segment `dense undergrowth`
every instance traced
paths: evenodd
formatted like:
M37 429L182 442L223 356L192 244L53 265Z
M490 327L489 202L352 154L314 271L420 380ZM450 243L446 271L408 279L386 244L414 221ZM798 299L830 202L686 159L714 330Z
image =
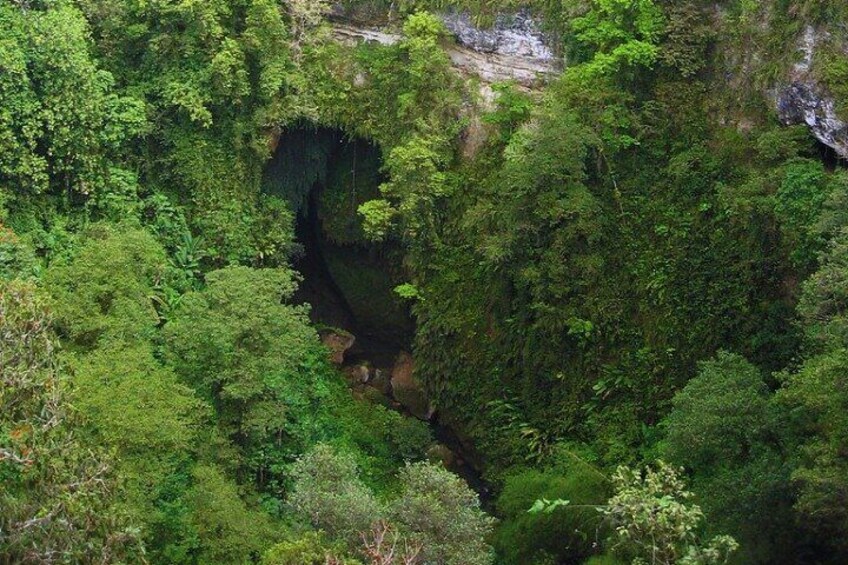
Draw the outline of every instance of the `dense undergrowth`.
M845 301L848 173L825 162L807 129L779 125L767 90L787 77L806 24L832 31L814 66L823 85L844 104L848 87L838 35L848 16L841 1L582 0L528 3L569 63L561 76L533 95L506 83L490 108L450 66L443 26L425 10L468 9L482 25L523 2L343 2L365 13L389 15L403 30L399 44L347 46L332 41L325 2L256 0L141 2L122 0L7 0L0 2L0 463L0 562L309 563L721 563L840 563L848 553ZM317 212L325 237L341 249L382 249L407 282L398 289L416 315L415 367L440 415L472 450L496 496L488 516L466 484L425 457L434 440L425 424L351 396L295 295L295 224L316 184L322 186ZM386 283L339 254L335 275L364 290ZM368 144L367 152L333 149L340 135ZM485 143L469 152L466 132L473 126L485 132Z

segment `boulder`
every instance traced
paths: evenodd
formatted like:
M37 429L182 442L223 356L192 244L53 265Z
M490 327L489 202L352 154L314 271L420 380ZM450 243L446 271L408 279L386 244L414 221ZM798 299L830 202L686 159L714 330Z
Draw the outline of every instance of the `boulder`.
M432 463L441 463L446 469L451 470L455 468L457 464L457 456L452 450L443 444L439 443L435 443L427 449L426 454L427 459Z
M391 378L390 371L377 368L371 374L371 378L369 382L369 385L378 390L383 394L387 396L390 396L392 392Z
M502 13L497 16L493 26L487 29L480 28L473 22L470 13L462 11L450 11L440 16L448 31L455 36L459 44L479 53L495 54L548 62L554 62L556 56L551 46L551 39L542 32L540 23L533 18L527 9L511 13Z
M360 364L346 367L342 371L345 376L351 385L359 385L368 383L371 377L371 368L366 364Z
M355 342L355 336L343 330L333 329L320 332L321 339L324 344L330 351L330 359L333 364L340 366L344 363L345 353L352 347Z
M409 353L401 352L398 356L391 373L391 383L393 396L409 413L422 420L429 420L434 412L426 396L423 387L414 374L414 359Z

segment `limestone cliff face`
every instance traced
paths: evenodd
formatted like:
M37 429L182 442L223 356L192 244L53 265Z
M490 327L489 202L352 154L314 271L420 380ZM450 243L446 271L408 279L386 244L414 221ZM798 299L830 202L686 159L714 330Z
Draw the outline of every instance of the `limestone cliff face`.
M814 62L817 48L821 43L826 33L808 25L798 47L803 57L794 66L790 74L789 82L778 89L775 96L777 112L781 121L786 125L806 124L820 142L832 148L843 158L848 158L848 125L836 112L837 102L820 83L815 75Z
M456 41L447 50L456 70L466 76L479 78L480 91L484 104L493 100L494 96L491 85L498 82L513 81L526 90L541 89L548 80L562 72L562 60L556 53L551 40L542 32L540 23L529 12L521 10L513 13L499 15L492 26L485 28L477 27L467 13L454 11L438 14ZM808 26L798 43L799 61L785 74L785 79L774 84L768 94L782 123L789 125L805 124L819 141L833 149L842 158L848 159L848 122L836 112L840 104L819 80L815 66L817 53L822 44L832 39L830 31ZM400 41L400 35L389 25L368 25L351 12L337 7L332 15L334 33L337 40L349 43L366 41L389 45ZM763 60L775 54L760 53L753 58ZM848 46L843 55L848 57ZM716 21L722 21L719 13Z
M485 29L475 26L467 14L458 12L447 12L440 15L448 31L454 36L456 43L448 48L447 52L458 71L470 76L478 77L484 85L511 80L528 89L539 87L549 77L558 73L560 69L559 61L549 41L541 31L538 23L526 11L500 15L492 27ZM395 44L401 37L386 27L371 27L358 22L346 12L337 10L333 15L335 36L338 40L346 42L369 41L387 45Z

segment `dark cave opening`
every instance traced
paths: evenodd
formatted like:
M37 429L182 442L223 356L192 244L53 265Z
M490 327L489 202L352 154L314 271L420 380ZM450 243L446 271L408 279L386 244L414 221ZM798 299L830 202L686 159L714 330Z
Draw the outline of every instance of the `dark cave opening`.
M379 186L385 179L382 170L382 155L378 146L365 139L352 137L339 130L311 126L304 124L282 132L273 156L266 168L263 184L264 191L286 198L297 215L295 233L299 249L293 259L293 266L304 277L294 302L310 304L312 321L320 328L338 328L353 334L357 340L345 356L346 363L369 363L377 367L391 367L400 351L410 351L415 328L408 305L393 292L394 287L404 281L402 250L398 244L369 242L361 231L358 205L379 196Z
M397 243L375 244L367 241L362 234L357 209L360 204L379 196L379 185L386 180L382 172L382 156L378 147L364 139L351 137L338 130L301 125L283 132L264 174L263 187L265 191L286 198L297 215L295 233L299 248L293 259L293 265L303 278L293 302L311 304L311 320L320 329L342 329L356 337L354 344L344 355L344 368L366 365L390 374L401 352L411 352L415 328L408 306L392 289L404 281L403 250ZM491 489L482 479L473 447L463 440L434 413L429 421L434 438L458 456L450 468L465 479L480 496L484 505L491 502ZM394 407L409 417L416 416L395 401Z
M815 145L818 155L826 170L832 172L840 169L844 169L848 167L848 159L843 158L834 148L816 139L815 141Z

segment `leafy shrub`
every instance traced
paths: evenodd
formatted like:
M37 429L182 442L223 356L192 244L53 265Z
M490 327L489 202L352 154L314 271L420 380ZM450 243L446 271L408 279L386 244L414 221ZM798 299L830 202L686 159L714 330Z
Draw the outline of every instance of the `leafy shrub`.
M504 487L495 505L502 520L495 533L494 544L505 563L519 564L541 562L548 558L557 563L579 562L593 553L601 530L601 515L594 506L604 503L610 493L606 478L587 465L576 465L564 472L557 470L544 471L531 469L517 471L507 477ZM570 504L548 513L528 513L528 509L539 499L568 500ZM579 507L586 504L593 507Z
M359 477L359 470L352 456L336 451L328 445L319 444L299 459L292 468L291 475L294 480L294 486L289 499L290 505L316 528L320 528L333 538L345 540L352 545L357 544L361 532L367 531L382 515L382 507Z
M407 465L400 473L401 494L391 505L389 514L393 522L415 542L422 544L422 559L428 563L451 565L489 565L493 559L493 550L485 541L493 526L493 520L481 510L478 497L463 480L442 467L425 462Z
M688 502L695 495L687 491L678 471L660 461L656 469L649 468L642 472L620 466L612 478L616 493L603 508L603 512L614 528L614 548L623 555L631 557L637 562L649 561L657 565L673 565L680 564L705 565L725 563L728 556L739 547L731 536L717 536L709 540L701 540L699 536L699 526L703 517L701 508Z
M340 552L340 548L329 543L320 532L308 532L299 537L281 542L266 551L261 561L262 565L326 565L329 561L336 565L341 565L354 562L342 560L336 557Z

